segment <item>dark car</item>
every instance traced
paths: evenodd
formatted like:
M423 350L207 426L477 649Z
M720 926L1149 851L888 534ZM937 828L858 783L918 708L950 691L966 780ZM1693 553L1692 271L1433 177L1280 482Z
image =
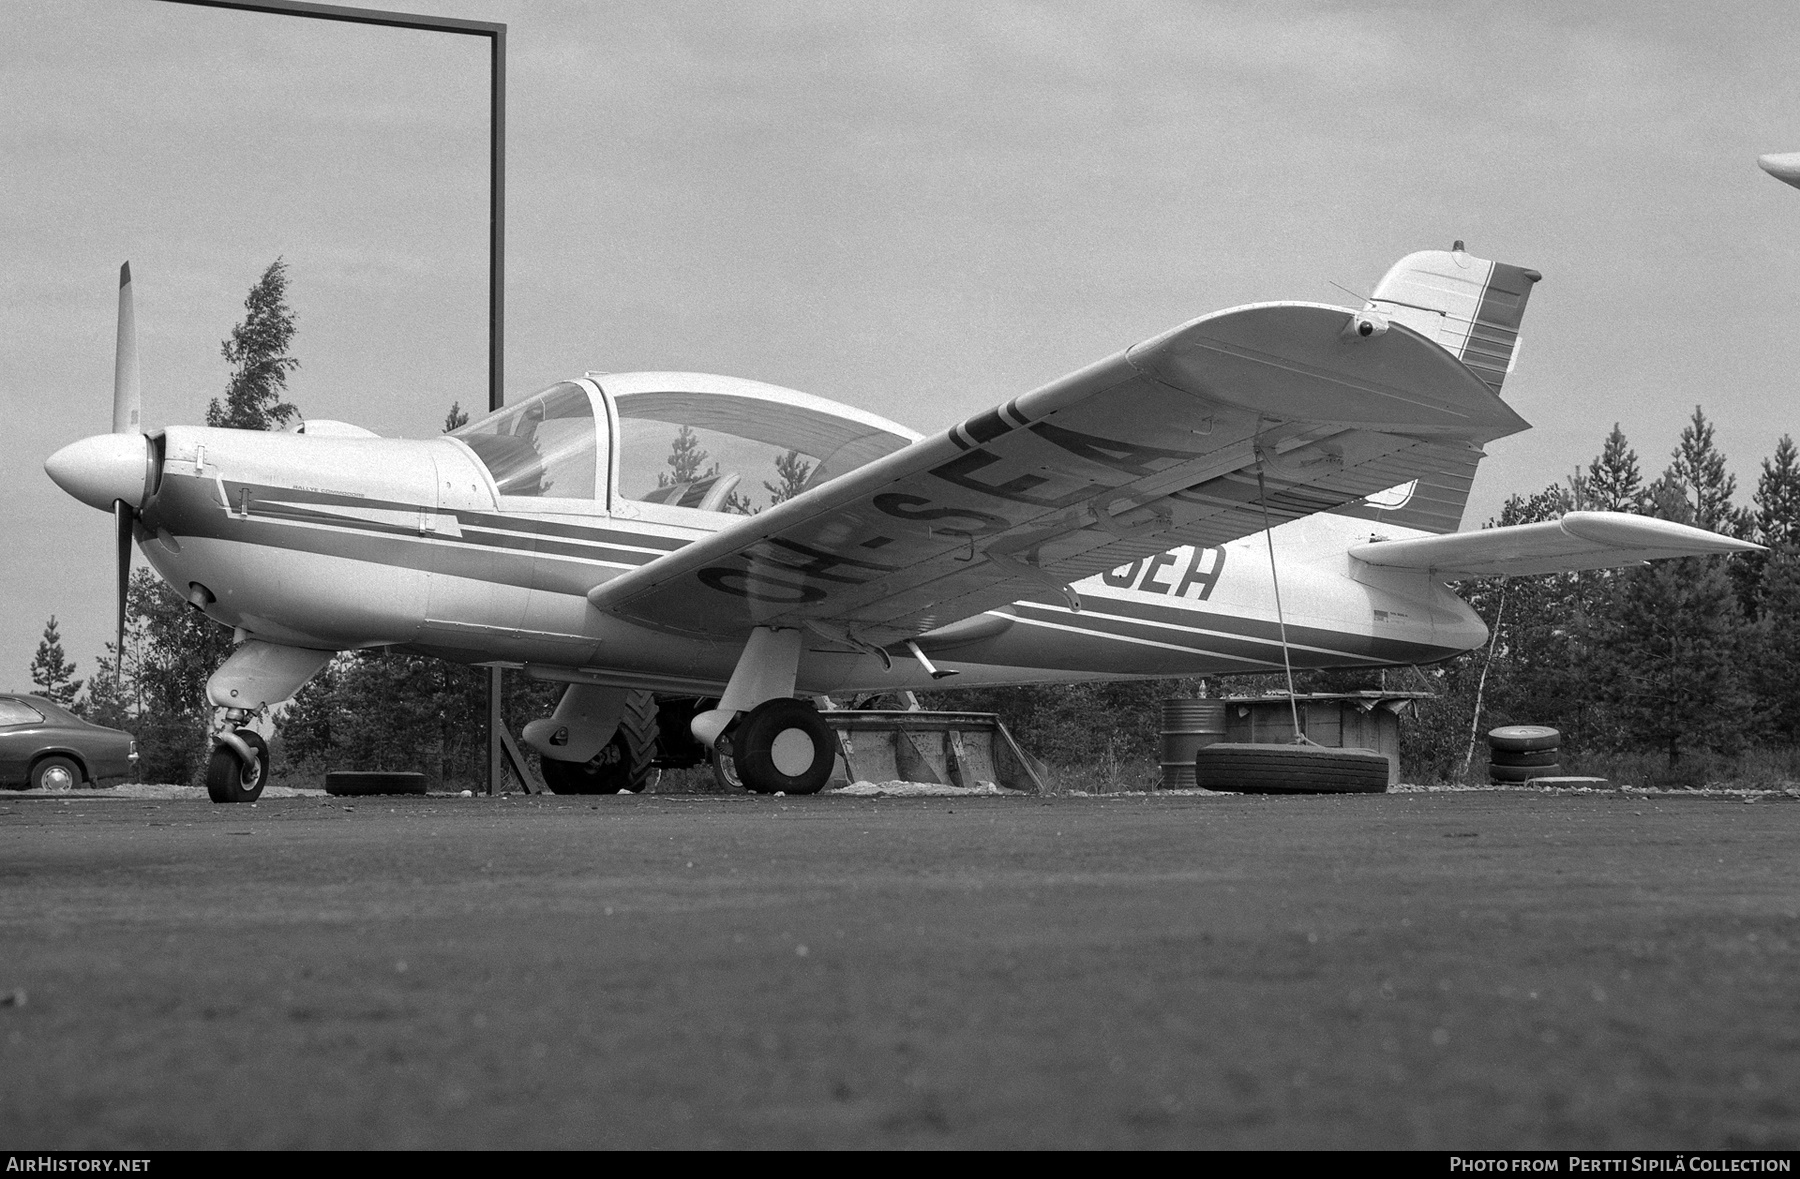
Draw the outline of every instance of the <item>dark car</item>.
M139 756L131 734L88 722L43 697L0 693L0 786L15 788L73 788L87 782L98 785L104 780L125 778L134 772Z

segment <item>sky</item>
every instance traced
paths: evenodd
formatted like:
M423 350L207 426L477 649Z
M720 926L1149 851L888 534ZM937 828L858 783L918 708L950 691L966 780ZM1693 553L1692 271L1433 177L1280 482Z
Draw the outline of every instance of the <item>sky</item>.
M1489 446L1463 526L1586 465L1617 421L1654 476L1696 404L1705 408L1747 503L1762 459L1797 425L1791 378L1800 360L1800 195L1757 170L1757 155L1800 148L1800 24L1785 1L1765 3L1032 3L581 3L413 0L411 11L509 24L505 385L509 400L587 370L689 369L751 377L843 401L931 432L1201 314L1264 299L1354 304L1402 254L1465 239L1472 253L1540 270L1506 398L1536 428ZM61 445L109 429L117 267L132 262L147 427L200 422L229 372L219 350L263 268L283 257L298 325L289 398L309 417L346 419L391 436L433 435L451 404L487 404L487 41L137 0L0 0L0 421L13 460L0 467L0 688L29 688L29 663L51 614L85 676L112 633L110 519L59 492L41 465Z

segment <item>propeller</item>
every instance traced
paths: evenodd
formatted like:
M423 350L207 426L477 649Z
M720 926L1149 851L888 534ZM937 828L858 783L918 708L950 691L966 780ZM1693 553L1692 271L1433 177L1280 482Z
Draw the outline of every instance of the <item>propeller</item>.
M63 447L44 462L49 477L78 501L113 514L117 565L117 671L122 676L126 606L131 560L131 545L143 510L155 496L163 455L161 438L147 438L141 430L141 389L130 269L128 262L121 267L120 276L112 432L85 438Z
M140 434L142 404L134 305L129 261L121 265L118 305L112 430L114 434ZM117 584L116 615L116 675L122 681L128 587L130 574L134 507L122 499L114 499L112 506L114 520Z

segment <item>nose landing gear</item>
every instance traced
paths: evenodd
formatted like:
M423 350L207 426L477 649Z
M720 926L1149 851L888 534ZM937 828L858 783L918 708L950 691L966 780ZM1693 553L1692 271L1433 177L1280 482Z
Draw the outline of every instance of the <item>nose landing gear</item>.
M248 727L232 727L227 731L226 726L241 726L251 718L243 709L226 710L208 763L206 781L209 797L215 803L234 803L255 802L261 795L268 776L270 761L267 745L260 735Z

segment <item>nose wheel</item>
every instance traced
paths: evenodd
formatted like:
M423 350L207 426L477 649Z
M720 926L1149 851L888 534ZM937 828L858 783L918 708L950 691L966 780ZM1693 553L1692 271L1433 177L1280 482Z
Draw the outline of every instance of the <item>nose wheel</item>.
M815 794L828 782L836 754L836 742L829 726L810 703L790 698L768 700L754 708L718 741L714 750L714 774L727 786L739 785L755 793Z
M255 731L247 728L237 728L234 734L253 755L248 761L228 743L222 741L215 745L208 763L206 782L209 796L214 803L240 803L257 801L267 780L270 759L266 743Z

